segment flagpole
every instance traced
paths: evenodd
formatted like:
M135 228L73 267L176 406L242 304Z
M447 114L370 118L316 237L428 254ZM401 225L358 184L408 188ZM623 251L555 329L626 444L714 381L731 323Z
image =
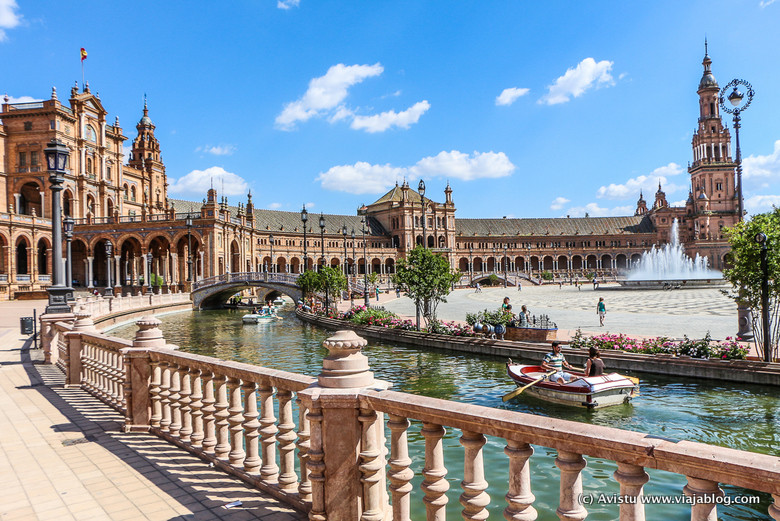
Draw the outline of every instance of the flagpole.
M84 90L85 83L84 78L84 60L82 57L81 62L82 81L82 90Z

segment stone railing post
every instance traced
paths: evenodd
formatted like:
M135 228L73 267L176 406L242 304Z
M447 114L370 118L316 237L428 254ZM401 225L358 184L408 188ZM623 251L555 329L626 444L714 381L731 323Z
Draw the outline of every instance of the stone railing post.
M560 470L561 474L560 481L560 495L559 506L556 512L561 521L583 521L587 516L587 511L580 502L580 498L583 492L581 471L586 467L586 462L582 455L572 452L559 450L555 463Z
M74 314L75 321L74 321L71 332L66 333L67 345L67 365L65 368L66 388L80 386L82 381L82 362L81 355L82 348L81 333L86 332L93 332L97 331L91 318L91 314L82 306Z
M691 508L691 521L717 521L717 505L714 498L724 496L723 490L719 488L718 482L687 476L688 484L684 486L683 491L686 496L693 497L694 501Z
M58 313L54 314L44 314L40 316L40 329L41 347L44 352L44 364L56 364L59 356L56 341L56 329L53 325L57 322L71 322L75 319L72 313Z
M126 404L124 432L148 432L151 426L159 427L163 417L161 397L162 372L166 369L160 364L150 362L149 349L154 348L177 349L178 346L166 344L159 326L162 322L153 316L145 316L135 322L138 327L133 343L133 348L122 349L123 363L125 369L124 380L124 393ZM74 325L74 329L79 328L79 320Z
M389 506L385 492L383 414L360 408L359 393L362 388L388 389L388 383L375 380L367 359L360 351L367 342L352 331L339 331L322 343L330 351L323 361L323 369L318 378L318 383L299 393L300 400L307 410L311 428L307 461L311 486L312 506L309 519L313 521L342 520L378 521L388 517Z
M636 521L645 521L645 513L644 504L641 499L643 495L643 485L648 482L649 477L642 466L622 462L618 462L618 468L613 475L620 485L620 495L624 497L631 497L635 499L621 503L619 508L621 520Z

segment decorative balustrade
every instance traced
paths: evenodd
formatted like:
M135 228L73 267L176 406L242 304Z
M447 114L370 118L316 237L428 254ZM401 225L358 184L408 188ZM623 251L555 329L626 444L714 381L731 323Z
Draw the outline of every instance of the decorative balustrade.
M650 478L646 469L662 470L681 476L680 494L689 498L692 521L717 519L717 503L724 493L721 484L773 494L768 516L780 521L780 459L776 457L581 423L391 391L380 381L375 381L361 349L367 342L352 332L340 331L324 343L330 351L317 378L180 352L164 343L158 320L148 316L137 322L140 328L133 343L96 332L87 313L81 309L72 325L62 322L55 324L61 364L70 385L75 383L125 414L127 431L150 431L300 509L309 510L311 520L337 519L384 520L410 521L418 497L428 520L444 520L454 477L460 479L462 518L473 521L487 519L488 507L500 500L489 496L485 468L487 449L492 466L497 462L495 443L486 444L488 438L505 440L503 451L509 479L504 489L504 518L512 520L532 520L537 518L532 467L534 445L555 451L559 493L556 515L563 520L584 520L588 513L580 495L594 490L582 476L588 457L614 462L614 487L624 499L615 509L622 520L644 520L643 489ZM456 457L458 470L445 460L444 444L449 430L458 429L462 453ZM413 496L415 472L422 476L418 495ZM409 452L424 453L424 460L414 465ZM410 450L410 438L424 445Z
M193 283L193 291L204 288L225 283L246 282L262 282L292 284L297 284L297 279L301 274L287 273L277 273L256 271L258 272L247 272L227 273L202 279Z

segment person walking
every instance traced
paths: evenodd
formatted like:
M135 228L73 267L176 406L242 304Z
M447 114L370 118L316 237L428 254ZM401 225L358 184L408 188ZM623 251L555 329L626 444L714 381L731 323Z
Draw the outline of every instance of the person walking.
M600 297L598 302L596 311L600 321L600 326L604 326L604 321L606 313L606 309L603 297Z

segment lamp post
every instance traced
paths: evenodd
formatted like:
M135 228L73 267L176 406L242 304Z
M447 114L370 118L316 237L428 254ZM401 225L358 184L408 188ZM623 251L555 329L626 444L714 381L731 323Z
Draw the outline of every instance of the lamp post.
M421 197L422 221L421 219L422 237L422 244L423 248L427 248L426 236L425 207L424 196L426 188L423 180L421 179L418 185L418 190Z
M267 270L273 273L275 272L274 265L275 267L273 251L274 245L274 238L273 234L269 234L270 254L270 263L269 270Z
M105 244L106 263L107 271L107 285L104 291L104 297L112 297L113 293L111 272L111 268L113 253L113 245L108 239Z
M741 152L739 137L739 130L741 126L741 113L748 108L752 101L754 94L752 86L746 81L739 79L734 79L723 87L719 95L719 102L721 109L725 112L733 115L733 119L736 138L736 165L738 212L738 222L743 220L744 214L743 203ZM753 339L752 322L750 311L741 298L738 301L738 323L739 329L737 333L737 338L748 340ZM739 85L746 89L747 101L743 103L745 95L738 90ZM726 105L724 96L731 87L732 91L726 96L732 107Z
M361 219L362 231L363 239L364 261L364 305L368 308L370 304L370 298L368 292L367 255L367 250L365 237L366 231L366 218Z
M53 284L47 288L48 298L48 304L45 310L46 314L65 313L70 313L71 309L67 302L73 299L72 288L64 283L62 256L62 226L61 203L61 192L63 188L65 170L68 163L69 153L67 146L57 140L52 140L44 150L48 168L52 203L52 218Z
M63 221L66 243L66 287L72 288L72 250L71 246L73 234L74 224L75 224L74 219L68 216ZM68 300L74 300L71 292L68 296Z
M530 278L532 272L531 261L531 255L530 257L531 249L531 244L527 242L527 257L526 261L527 265L527 270L529 278Z
M353 288L356 284L356 274L357 276L356 267L356 233L353 227L351 233L353 256L352 272L353 278ZM353 291L352 287L349 292L350 294L351 306L354 306Z
M347 252L347 244L346 240L347 236L347 228L345 222L342 227L342 231L344 246L344 263L343 270L346 278L348 275Z
M324 245L324 238L325 222L324 215L321 213L319 220L319 224L321 231L321 245L322 263L320 266L319 271L322 272L323 268L325 268L326 263ZM329 289L327 283L325 286L325 309L327 314L329 307Z
M772 362L769 316L769 291L768 282L769 280L767 254L767 244L768 240L767 235L761 232L755 235L756 242L760 245L760 256L762 273L761 296L763 341L764 347L764 362Z
M308 213L304 204L301 213L301 220L303 224L303 259L304 263L303 268L304 273L307 269L307 252L306 225L308 218Z
M469 251L469 267L468 265L469 271L470 285L474 284L473 283L473 250L472 245L470 242L468 247Z
M572 252L570 249L568 252L568 263L567 261L568 267L568 271L569 278L570 280L572 276L573 264Z
M190 282L193 280L192 273L192 253L191 238L192 218L188 215L185 222L187 227L188 247L188 258L187 262L188 268L187 281Z
M504 243L504 256L502 262L503 266L504 280L504 286L506 289L508 285L507 280L507 245L508 244Z
M149 251L146 256L147 264L147 271L148 275L147 280L147 284L148 292L152 292L152 269L153 255L151 251Z
M494 274L498 271L496 267L496 250L495 245L493 245L492 250L492 255L494 263L493 264L493 272Z

